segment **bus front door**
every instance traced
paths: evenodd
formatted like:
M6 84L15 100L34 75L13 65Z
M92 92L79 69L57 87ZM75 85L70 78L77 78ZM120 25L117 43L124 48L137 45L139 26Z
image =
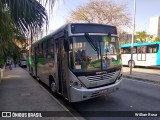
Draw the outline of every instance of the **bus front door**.
M58 92L64 96L64 97L68 98L67 82L66 79L67 79L66 72L66 66L67 62L65 62L65 53L64 46L64 42L63 38L58 39L56 40L56 44L57 60L57 64L58 80L58 85L59 89L58 87Z

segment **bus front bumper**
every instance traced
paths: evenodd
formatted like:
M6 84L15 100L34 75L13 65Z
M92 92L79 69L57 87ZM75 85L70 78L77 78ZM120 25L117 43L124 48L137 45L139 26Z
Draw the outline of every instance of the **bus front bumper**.
M80 89L73 87L71 87L70 92L71 93L70 96L70 102L78 102L90 99L101 96L109 94L118 90L121 88L122 79L120 80L115 83L111 85L109 85L102 87L97 88L89 89L83 87Z

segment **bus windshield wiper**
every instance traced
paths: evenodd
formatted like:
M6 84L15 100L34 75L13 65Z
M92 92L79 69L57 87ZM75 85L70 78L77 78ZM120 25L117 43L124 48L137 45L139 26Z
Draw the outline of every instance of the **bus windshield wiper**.
M98 57L99 60L99 49L97 43L92 39L88 33L85 33L85 37L94 50L97 51Z
M93 48L95 51L99 51L97 43L95 42L94 41L87 32L86 34L85 32L85 37L90 44Z

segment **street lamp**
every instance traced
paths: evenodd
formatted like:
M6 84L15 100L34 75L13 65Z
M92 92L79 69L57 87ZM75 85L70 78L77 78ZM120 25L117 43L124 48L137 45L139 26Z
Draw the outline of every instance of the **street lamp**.
M135 27L135 23L136 9L136 0L134 0L134 11L133 22L133 26L132 39L131 52L131 61L130 70L130 74L132 74L132 70L133 56L133 51L134 37Z

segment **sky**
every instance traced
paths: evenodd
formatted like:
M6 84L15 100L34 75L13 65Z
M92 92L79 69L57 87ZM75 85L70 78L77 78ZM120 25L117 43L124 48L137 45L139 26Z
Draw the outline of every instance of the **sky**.
M153 17L160 16L160 0L136 0L136 11L135 26L135 31L145 31L149 32L149 22L151 17ZM89 2L91 0L61 0L61 2L56 5L55 6L54 12L52 14L50 18L49 31L52 31L56 29L64 24L65 24L65 18L67 18L71 10L75 9L77 6L82 5L83 5ZM127 9L132 18L133 18L134 10L134 0L111 0L118 3L126 3L128 4L128 8ZM131 29L126 29L126 31L130 32L133 30Z

